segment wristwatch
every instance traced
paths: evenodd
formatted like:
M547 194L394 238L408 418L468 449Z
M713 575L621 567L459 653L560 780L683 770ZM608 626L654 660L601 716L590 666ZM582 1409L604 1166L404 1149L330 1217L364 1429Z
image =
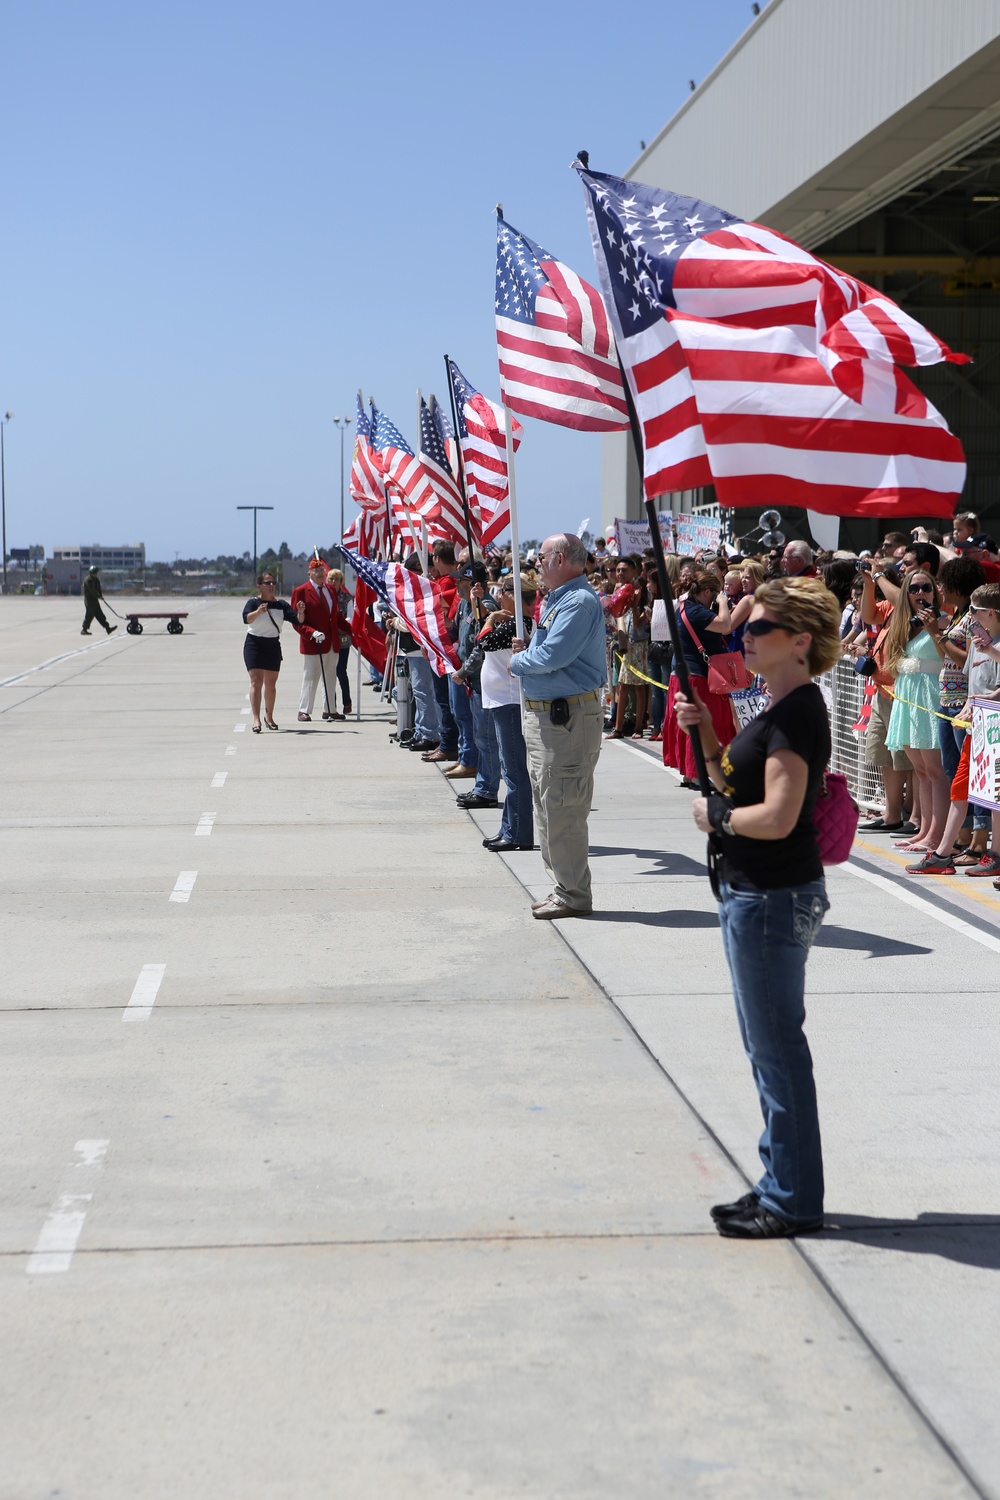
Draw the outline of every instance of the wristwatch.
M735 832L731 826L732 818L735 808L729 807L719 823L719 832L726 835L734 836Z

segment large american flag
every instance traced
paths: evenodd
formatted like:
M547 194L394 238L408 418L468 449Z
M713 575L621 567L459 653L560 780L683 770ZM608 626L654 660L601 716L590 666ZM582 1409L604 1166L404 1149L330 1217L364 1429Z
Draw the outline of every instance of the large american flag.
M432 395L430 407L421 395L419 403L419 457L437 497L440 510L440 520L450 528L452 540L465 540L465 516L460 489L451 469L446 446L448 428L434 418L443 416Z
M950 516L965 480L962 445L897 365L964 361L887 297L816 258L783 236L703 202L587 170L579 164L600 280L642 428L647 498L713 483L721 505L732 507L795 505L834 515Z
M495 306L500 383L506 406L513 411L584 431L609 432L629 427L629 416L615 344L600 293L569 268L498 216Z
M474 539L484 546L495 539L509 526L509 486L505 436L506 428L503 408L487 399L468 382L453 360L448 359L449 374L454 390L466 490ZM514 450L518 447L523 429L512 415Z
M384 480L378 459L372 447L372 429L359 392L357 396L356 433L350 477L350 494L358 503L367 509L384 511L386 498Z
M371 560L345 550L345 555L361 581L376 593L383 603L405 622L407 629L424 648L431 667L439 677L460 669L461 663L449 638L440 598L427 579L397 563Z

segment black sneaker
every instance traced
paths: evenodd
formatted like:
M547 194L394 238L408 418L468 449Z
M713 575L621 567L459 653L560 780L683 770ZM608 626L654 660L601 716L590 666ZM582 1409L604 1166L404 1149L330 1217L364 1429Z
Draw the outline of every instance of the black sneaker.
M881 817L877 817L868 822L858 826L858 832L865 833L884 833L889 834L903 831L903 819L893 823L888 823Z
M739 1216L757 1204L758 1197L755 1191L751 1191L734 1201L713 1206L710 1211L713 1220L719 1222L725 1219Z
M806 1221L793 1221L779 1218L756 1201L741 1212L715 1221L717 1230L721 1236L752 1239L764 1239L790 1237L821 1230L824 1226L824 1218Z

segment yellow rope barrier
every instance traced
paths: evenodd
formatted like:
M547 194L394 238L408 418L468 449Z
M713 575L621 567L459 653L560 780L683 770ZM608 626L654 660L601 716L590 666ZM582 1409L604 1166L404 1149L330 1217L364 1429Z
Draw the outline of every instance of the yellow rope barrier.
M972 730L971 721L961 720L928 708L924 705L915 703L902 697L891 689L878 684L878 690L887 696L908 706L928 713L960 728ZM647 676L634 666L629 665L625 657L616 652L612 653L618 664L627 666L628 670L643 682L659 688L666 692L666 684ZM626 686L629 684L618 684Z

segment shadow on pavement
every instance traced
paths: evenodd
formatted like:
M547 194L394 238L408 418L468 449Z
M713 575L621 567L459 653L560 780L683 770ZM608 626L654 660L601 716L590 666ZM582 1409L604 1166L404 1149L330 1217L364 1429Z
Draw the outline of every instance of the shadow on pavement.
M1000 1215L957 1216L948 1214L924 1213L911 1220L886 1220L860 1215L831 1213L827 1211L825 1236L833 1231L851 1242L883 1250L903 1251L909 1254L935 1255L940 1258L983 1269L1000 1270Z
M590 846L590 858L621 856L628 856L655 861L658 868L645 873L652 875L699 876L707 878L707 868L705 863L685 855L660 849L650 850L631 847L603 846Z
M815 940L815 945L828 948L867 951L870 957L925 955L934 951L930 948L902 941L882 934L870 933L830 925L822 927Z

